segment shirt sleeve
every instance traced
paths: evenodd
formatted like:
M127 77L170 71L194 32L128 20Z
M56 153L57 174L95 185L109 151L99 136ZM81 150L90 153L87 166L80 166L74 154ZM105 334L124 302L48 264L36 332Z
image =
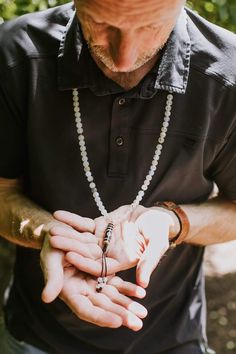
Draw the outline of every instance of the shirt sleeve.
M25 124L22 119L20 111L17 107L15 102L16 102L13 98L17 93L14 88L10 89L10 80L7 80L7 77L3 78L1 74L0 79L0 177L9 178L17 178L22 176L24 172L25 168L26 156L26 142L25 137L26 133ZM5 87L8 86L8 89Z
M217 156L212 166L211 172L211 177L219 188L219 192L227 198L231 200L236 200L236 122L234 128L228 137L223 147Z

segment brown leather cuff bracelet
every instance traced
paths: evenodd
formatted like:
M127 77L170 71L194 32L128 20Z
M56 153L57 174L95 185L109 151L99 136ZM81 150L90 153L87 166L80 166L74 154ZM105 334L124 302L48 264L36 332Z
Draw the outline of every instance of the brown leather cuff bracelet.
M189 231L190 226L188 218L186 214L181 207L175 204L174 202L170 201L165 201L163 202L159 202L155 203L155 206L161 207L173 212L175 214L179 221L180 226L180 230L176 236L174 238L170 239L170 247L173 248L182 243L186 237Z

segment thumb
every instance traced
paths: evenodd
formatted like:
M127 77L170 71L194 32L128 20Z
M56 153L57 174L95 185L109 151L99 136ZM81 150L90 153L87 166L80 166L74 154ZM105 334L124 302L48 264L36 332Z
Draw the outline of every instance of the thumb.
M41 265L43 272L45 280L45 286L42 292L41 297L43 302L48 303L54 301L61 291L63 286L64 276L64 269L63 264L64 256L64 252L57 250L52 249L48 251L44 258L41 259Z
M159 212L154 210L150 210L150 211L143 213L136 221L140 231L146 241L147 246L141 256L136 269L136 277L137 283L141 286L145 288L148 286L150 279L152 273L158 264L163 255L169 247L169 228L172 223L172 219L168 214Z
M163 237L158 243L157 241L157 237L155 241L151 240L140 258L140 259L137 265L136 272L136 280L139 285L145 288L148 286L152 272L154 271L161 259L169 247L169 242L168 237Z
M152 273L158 264L161 257L160 252L158 255L158 248L156 247L152 247L151 241L143 253L137 265L136 272L136 278L137 284L145 288L148 286L150 279Z

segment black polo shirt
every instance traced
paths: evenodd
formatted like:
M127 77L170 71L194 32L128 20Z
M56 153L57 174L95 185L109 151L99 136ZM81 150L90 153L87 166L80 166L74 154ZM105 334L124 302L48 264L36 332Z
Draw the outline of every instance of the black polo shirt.
M108 210L131 203L139 190L148 171L162 124L167 94L172 91L174 97L171 121L158 168L143 201L143 205L150 206L157 200L172 200L178 203L195 203L207 201L215 181L224 197L236 200L236 135L235 131L236 105L236 39L235 35L209 23L189 10L183 10L157 65L133 90L125 91L118 85L105 77L93 61L84 42L71 3L47 11L23 16L0 27L0 175L7 178L22 177L25 183L25 193L42 207L51 212L61 208L89 217L97 217L99 213L90 192L81 161L73 112L72 88L79 88L84 131L90 164L101 197ZM78 319L59 298L51 304L43 304L40 299L43 283L38 251L17 247L17 253L14 279L6 309L6 323L13 336L53 353L88 354L144 354L156 354L189 341L205 341L205 306L201 263L204 248L187 245L182 245L168 254L154 272L143 303L149 311L142 330L136 333L126 328L113 329L101 328ZM134 269L120 274L123 278L135 281Z

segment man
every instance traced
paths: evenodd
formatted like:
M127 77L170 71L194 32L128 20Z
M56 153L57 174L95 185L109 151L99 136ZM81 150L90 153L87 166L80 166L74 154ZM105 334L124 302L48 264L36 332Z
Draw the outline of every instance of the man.
M235 116L236 70L234 58L236 53L236 39L234 35L209 23L190 11L183 8L184 1L150 0L146 1L80 0L75 2L76 16L70 3L44 12L25 16L1 26L0 45L0 86L1 202L0 231L5 238L18 245L13 283L5 310L6 328L2 327L1 344L3 353L55 353L184 354L206 353L204 284L201 265L205 245L235 239L236 219L235 134ZM107 252L102 252L109 222L113 230ZM215 182L219 189L220 197L209 199ZM171 201L182 205L177 207L167 203L155 206L158 201ZM166 253L170 243L181 244ZM143 299L136 302L133 297Z

